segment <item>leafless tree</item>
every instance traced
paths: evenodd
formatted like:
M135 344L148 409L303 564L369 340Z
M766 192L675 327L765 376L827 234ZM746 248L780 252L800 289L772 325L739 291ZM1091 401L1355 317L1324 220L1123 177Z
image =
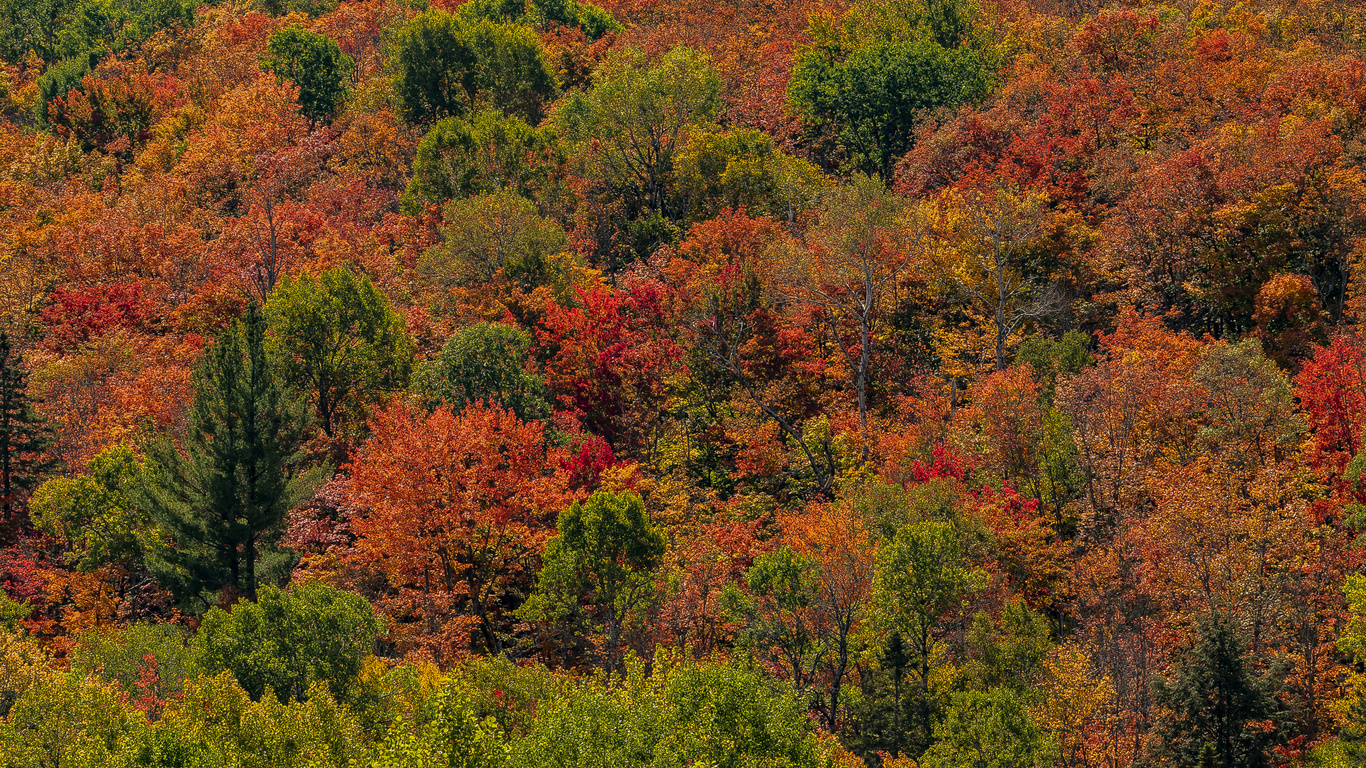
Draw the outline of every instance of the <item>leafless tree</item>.
M806 243L789 247L777 260L788 299L817 309L831 340L845 364L856 394L864 461L868 460L870 436L868 423L870 372L876 330L899 277L921 254L922 231L906 201L888 191L877 179L861 176L827 193L818 222Z
M1022 264L1025 249L1037 239L1045 217L1041 198L1035 197L1021 199L1003 189L993 196L977 195L968 201L965 227L960 234L960 245L966 268L958 286L960 291L989 318L994 327L995 368L1002 371L1006 366L1007 341L1024 322L1054 315L1064 307L1064 296L1057 286L1032 278Z

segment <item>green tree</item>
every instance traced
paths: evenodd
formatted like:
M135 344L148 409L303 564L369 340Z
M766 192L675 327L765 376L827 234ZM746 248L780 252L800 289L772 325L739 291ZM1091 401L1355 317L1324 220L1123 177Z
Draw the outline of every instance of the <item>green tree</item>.
M364 658L371 653L383 627L366 598L317 582L296 585L287 591L271 586L262 588L258 602L239 602L228 612L215 607L206 614L191 647L197 663L210 674L229 670L253 700L259 700L269 689L282 702L305 699L313 682L325 683L336 701L350 701Z
M119 53L148 39L161 30L177 25L190 27L198 3L191 0L0 0L0 58L11 64L20 64L31 54L48 65L38 79L39 97L34 107L40 123L47 124L47 104L54 98L66 95L72 87L80 87L82 78L106 55Z
M789 102L811 131L834 142L845 155L850 168L888 180L896 162L913 147L916 129L923 114L936 109L979 101L988 94L994 78L989 58L972 47L946 48L931 36L923 35L913 39L875 35L859 38L846 31L814 26L809 30L816 42L798 54L788 89Z
M43 62L51 65L63 57L63 47L62 32L79 12L84 4L81 0L0 0L0 54L7 63L19 65L30 52Z
M188 643L188 634L182 626L168 623L158 624L139 623L123 627L93 628L79 634L67 658L72 670L97 676L102 680L116 683L134 699L143 699L147 708L154 711L166 701L173 699L183 691L186 683L198 674Z
M90 57L84 55L76 57L66 58L48 67L37 79L39 97L35 105L35 116L41 126L51 127L48 117L48 105L55 98L66 96L71 90L82 86L83 80L92 68Z
M1046 407L1052 407L1059 380L1076 374L1096 362L1090 352L1091 338L1087 332L1072 330L1055 340L1042 335L1031 336L1017 347L1014 360L1015 364L1029 363L1040 381L1040 403Z
M337 8L340 0L257 0L258 4L265 12L275 16L281 16L293 13L303 13L315 18L329 13Z
M264 69L292 82L298 87L301 112L315 123L329 123L346 96L346 82L354 69L354 62L342 52L336 42L328 37L297 26L290 26L276 32L269 38L266 55L262 63Z
M481 285L491 280L501 272L507 278L528 290L549 280L550 257L568 251L570 243L563 229L553 220L538 213L534 203L506 189L452 203L446 209L441 243L420 256L417 267L420 274L442 287Z
M961 535L951 522L931 520L904 525L878 552L874 591L874 602L886 627L903 638L906 660L905 669L911 673L916 694L917 722L923 744L929 744L931 720L931 674L943 641L941 624L947 616L960 608L965 598L983 586L983 575L966 561Z
M555 114L562 135L574 144L597 177L622 190L633 215L643 216L652 211L676 222L687 212L675 190L674 159L686 128L710 126L719 114L721 80L705 53L682 47L673 49L652 66L647 66L645 56L637 51L624 52L606 65L595 87L586 94L573 94Z
M143 564L145 543L159 535L152 520L135 505L133 496L142 476L142 465L128 445L118 445L105 449L88 463L85 474L72 478L54 478L47 481L35 492L29 507L34 524L67 544L66 560L80 570L88 573L109 564L119 564L131 572L139 570Z
M775 683L756 669L740 664L682 663L662 650L656 656L651 674L646 676L643 663L631 663L621 685L611 685L600 679L586 679L564 696L545 703L531 733L510 745L511 763L529 768L576 768L585 766L623 768L663 768L777 766L788 768L814 768L826 764L800 701L789 687Z
M265 314L270 333L266 341L269 357L282 381L306 393L314 407L318 422L328 436L335 436L340 419L345 413L360 417L365 407L381 394L405 388L408 382L414 349L402 319L366 275L356 275L345 267L325 271L316 278L306 274L279 282L266 303Z
M444 203L449 200L508 190L533 200L550 189L556 170L563 163L553 130L532 128L518 116L507 116L497 110L483 110L468 119L447 118L438 122L423 138L419 144L413 166L413 174L401 204L406 212L419 213L424 203Z
M412 728L387 728L383 740L376 746L370 765L374 768L422 768L438 765L460 768L500 768L507 764L503 733L494 717L480 717L479 707L470 690L459 680L451 680L421 702Z
M0 717L0 752L4 765L19 768L43 768L67 766L104 766L124 764L117 761L123 746L136 742L147 733L148 724L143 714L125 703L119 689L85 675L56 669L37 654L33 654L35 663L29 669L15 669L11 663L17 659L8 654L0 664L0 674L7 684L22 679L18 688L0 692L0 701L6 704L6 717Z
M73 12L59 33L59 56L64 58L85 57L91 65L108 53L118 54L150 38L161 30L176 26L190 27L194 21L194 12L199 4L193 0L78 0L73 6ZM39 0L38 6L48 1Z
M460 17L470 20L485 19L529 25L538 29L549 29L556 25L580 28L588 39L597 40L609 31L619 31L623 28L607 11L592 3L580 3L573 0L472 0L459 8Z
M325 684L314 683L304 700L282 702L269 691L254 702L229 672L223 672L215 676L203 676L188 682L182 696L168 705L150 738L130 745L123 755L129 764L174 768L185 766L239 766L243 768L274 768L278 766L307 766L311 768L343 768L365 764L367 741L355 712L334 700Z
M816 599L819 585L819 565L814 559L795 552L789 547L784 546L756 558L744 577L755 599L745 633L784 667L797 690L802 693L811 683L811 678L822 657L830 650L815 634L810 608Z
M500 323L479 323L460 330L448 340L437 360L427 368L424 386L426 396L435 403L443 401L458 411L468 402L479 400L511 409L523 422L548 416L549 411L543 379L527 370L532 340L526 332L514 326Z
M34 401L28 392L28 376L21 356L13 347L6 332L0 331L0 512L4 513L0 523L8 527L16 523L28 493L35 488L43 475L55 467L55 463L46 453L51 444L51 431L34 407Z
M960 670L965 683L974 690L985 691L997 688L1006 688L1022 693L1033 688L1052 645L1048 621L1042 616L1028 609L1022 600L1016 599L1005 604L998 621L985 612L975 614L966 642L966 658Z
M556 91L555 79L538 38L529 28L515 24L501 24L484 19L468 23L444 11L433 9L420 14L401 27L396 35L391 59L395 72L394 90L409 122L422 124L448 117L459 117L488 105L510 114L519 114L533 124L540 121L543 108Z
M1279 715L1269 676L1255 677L1244 660L1245 647L1228 618L1216 616L1204 619L1198 627L1193 645L1177 659L1173 676L1154 685L1154 700L1161 714L1154 725L1149 757L1156 765L1180 767L1198 765L1216 768L1257 768L1270 764L1268 751L1279 741L1275 728L1268 725Z
M1366 675L1357 672L1348 679L1349 691L1337 705L1342 724L1338 734L1342 751L1353 766L1366 765ZM1361 574L1352 574L1345 580L1344 591L1352 618L1336 643L1338 648L1351 656L1358 665L1366 664L1366 577Z
M675 157L675 169L679 191L686 199L691 221L703 221L713 218L725 209L743 207L753 215L762 213L785 218L794 225L797 213L810 208L826 185L826 180L816 167L802 160L782 154L768 135L758 130L738 128L725 132L692 131Z
M19 624L29 618L32 613L32 605L27 601L14 601L4 591L0 589L0 630L12 633L18 631ZM0 697L4 696L4 691L0 691Z
M661 531L652 525L641 497L631 492L614 493L599 490L583 503L575 503L559 517L559 534L547 542L536 592L520 612L524 618L545 622L561 620L582 601L589 603L596 612L605 634L603 653L609 674L620 666L623 633L630 615L652 593L654 572L664 552L665 540Z
M987 691L968 691L954 694L942 720L934 726L934 743L921 757L918 763L925 768L1018 768L1055 765L1058 754L1057 744L1035 724L1020 693L1008 688L994 688Z
M474 101L474 109L490 107L521 116L531 124L539 124L544 116L545 106L553 101L559 87L545 50L536 34L526 26L481 21L470 25L468 33L481 57L481 74L479 91Z
M300 449L310 420L303 404L289 394L266 360L265 318L253 304L245 315L217 338L195 373L195 397L189 416L189 428L178 446L167 436L153 441L147 446L146 471L136 494L138 502L168 534L171 545L157 548L150 561L160 581L185 599L199 599L224 587L255 600L258 581L258 560L270 549L288 510L315 490L325 470L300 471L303 457Z

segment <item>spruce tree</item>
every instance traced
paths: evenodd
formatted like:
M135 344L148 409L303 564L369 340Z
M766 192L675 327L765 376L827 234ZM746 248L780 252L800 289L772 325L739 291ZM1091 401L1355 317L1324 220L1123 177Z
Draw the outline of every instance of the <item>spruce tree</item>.
M323 468L303 473L301 448L311 421L304 403L290 394L275 376L267 360L264 341L265 320L254 304L243 318L218 337L197 371L189 429L179 448L166 436L148 447L148 471L140 494L149 512L170 535L170 543L152 559L160 581L184 599L195 599L225 589L255 601L260 557L277 539L287 511L317 488Z
M1199 765L1214 768L1261 768L1269 764L1268 752L1278 739L1271 723L1278 713L1268 676L1254 676L1245 663L1243 643L1226 618L1216 617L1200 623L1194 644L1176 664L1173 677L1155 685L1154 698L1163 713L1154 728L1150 752L1153 764L1186 768Z
M51 432L34 408L34 402L27 392L28 383L20 355L14 350L6 333L0 331L0 511L3 515L2 523L8 530L16 521L21 504L46 472L56 465L45 453L51 444Z

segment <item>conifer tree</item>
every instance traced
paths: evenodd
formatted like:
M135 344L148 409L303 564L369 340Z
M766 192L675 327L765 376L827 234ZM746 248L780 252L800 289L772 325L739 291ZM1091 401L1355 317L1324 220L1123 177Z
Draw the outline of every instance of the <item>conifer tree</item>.
M1160 682L1155 686L1154 699L1164 712L1155 725L1151 753L1155 765L1178 766L1209 766L1213 768L1259 768L1269 764L1268 752L1278 738L1272 722L1278 710L1266 678L1255 676L1245 665L1243 643L1225 617L1205 620L1198 628L1195 643L1176 664L1172 679Z
M303 473L301 447L310 421L306 404L290 395L268 364L264 342L265 320L258 307L252 305L245 318L221 335L209 350L195 375L196 394L190 415L190 427L179 448L166 436L148 448L148 474L140 492L149 512L170 535L172 543L153 559L160 580L183 598L200 598L224 588L255 601L260 556L271 548L288 511L317 487L323 468Z
M34 408L34 402L27 391L28 383L20 355L14 350L6 333L0 331L0 513L4 514L0 522L7 528L15 522L21 504L45 473L56 465L45 453L51 443L51 432Z

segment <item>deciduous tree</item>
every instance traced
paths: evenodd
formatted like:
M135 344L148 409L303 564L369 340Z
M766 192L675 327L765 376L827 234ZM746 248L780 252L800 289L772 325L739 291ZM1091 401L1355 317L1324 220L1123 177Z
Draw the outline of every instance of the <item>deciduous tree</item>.
M572 499L561 464L563 452L548 445L541 423L520 421L510 409L475 401L457 413L443 407L430 414L415 412L400 401L377 413L371 421L372 440L352 458L347 494L359 511L349 525L356 538L353 560L385 578L378 605L395 621L395 634L402 642L423 645L442 659L453 659L474 647L493 654L506 647L511 627L508 616L529 591L542 548L551 534L553 515Z
M263 62L263 67L275 73L278 77L292 81L299 89L299 102L302 113L314 122L329 122L344 100L346 92L345 83L354 68L354 62L342 52L335 41L324 35L296 26L289 26L271 35L267 45L267 57Z
M582 503L576 502L559 516L559 535L547 542L544 566L538 581L536 598L522 611L525 617L548 623L560 621L582 601L591 607L606 636L600 650L609 675L621 669L623 637L630 617L653 591L655 571L666 549L663 533L652 523L640 497L631 492L615 493L599 491Z
M413 351L403 320L368 278L339 267L315 277L306 274L280 282L263 309L269 331L267 348L279 379L304 392L314 405L318 424L329 437L335 435L342 416L363 417L364 409L384 394L407 386Z

